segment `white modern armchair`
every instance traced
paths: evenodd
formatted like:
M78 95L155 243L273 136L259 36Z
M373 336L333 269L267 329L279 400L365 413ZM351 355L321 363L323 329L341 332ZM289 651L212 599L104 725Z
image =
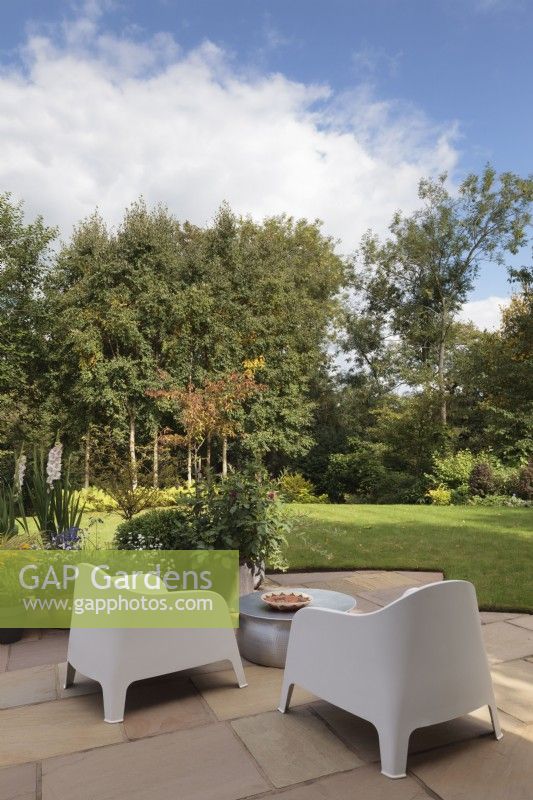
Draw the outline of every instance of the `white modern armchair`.
M414 729L455 718L486 705L490 710L495 736L500 740L501 734L488 664L483 644L475 590L472 584L462 581L446 581L428 585L405 595L379 611L359 615L317 608L304 608L295 615L292 625L279 709L282 713L288 710L294 683L299 685L329 702L373 723L378 731L382 773L390 778L405 777L409 738Z
M73 685L76 670L98 682L102 685L105 722L117 723L123 719L128 686L135 681L208 664L217 661L228 660L232 664L240 688L247 685L234 631L231 627L229 610L223 597L215 592L202 592L202 597L210 597L217 606L218 615L227 613L227 627L203 629L197 628L92 628L72 627L70 631L67 660L66 689ZM169 592L161 581L153 594L166 595L174 600L180 597L191 597L191 592ZM79 570L81 582L86 570L95 568L81 563ZM74 595L76 600L80 581L76 580ZM134 596L136 592L121 590L121 594Z

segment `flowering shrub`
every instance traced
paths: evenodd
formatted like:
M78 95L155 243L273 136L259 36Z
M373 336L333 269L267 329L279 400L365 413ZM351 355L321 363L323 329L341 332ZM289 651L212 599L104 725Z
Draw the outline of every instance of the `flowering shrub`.
M452 496L452 491L441 484L433 489L431 489L426 492L426 496L430 499L432 504L442 506L451 504Z
M251 468L240 473L236 473L217 483L211 482L204 485L192 504L198 528L204 534L214 534L214 548L219 549L238 549L241 563L252 567L267 563L274 569L285 569L287 565L283 553L291 527L290 519L283 507L278 494L261 473Z
M176 509L152 510L119 524L115 534L114 545L117 549L128 550L162 549L166 550L185 549L196 549L212 546L213 536L210 541L200 539L196 530L193 517L189 509L175 508Z
M253 566L267 561L272 568L284 569L286 565L283 552L290 527L289 519L276 491L262 477L251 471L232 475L225 480L203 482L197 486L195 496L184 506L174 508L148 511L119 525L115 534L114 545L117 549L233 549L239 551L241 562Z
M474 496L469 499L468 505L494 507L501 506L513 508L527 508L531 506L530 502L514 495L501 495L491 494L493 495L479 496Z

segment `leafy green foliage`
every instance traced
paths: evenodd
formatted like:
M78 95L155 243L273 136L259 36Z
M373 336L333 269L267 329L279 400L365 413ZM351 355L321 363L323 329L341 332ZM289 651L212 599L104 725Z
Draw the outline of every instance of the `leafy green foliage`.
M531 501L533 494L533 458L528 461L528 464L524 466L520 472L516 486L516 489L518 496L525 500Z
M132 550L143 549L162 549L166 550L191 549L201 549L202 545L206 547L213 544L213 537L200 540L193 518L189 510L176 508L172 509L154 510L148 511L124 522L117 527L113 544L118 549Z
M274 569L283 569L287 566L282 551L287 542L286 538L291 529L291 522L280 501L274 488L259 474L253 468L230 475L227 480L220 482L209 482L200 486L192 507L198 529L205 537L205 531L215 536L215 547L221 549L239 549L240 561L249 566L259 565L264 562Z
M452 501L452 491L441 484L435 488L427 490L426 495L432 504L441 506L446 505L450 505Z
M465 449L452 454L442 455L436 454L433 459L433 463L432 474L427 476L431 481L441 485L443 484L450 489L457 489L468 484L473 469L476 463L476 459L473 453L469 449Z
M17 517L17 500L14 489L10 486L0 483L0 536L6 540L16 536L18 532Z
M197 486L195 496L187 506L174 509L148 511L120 525L117 529L114 544L119 549L234 549L239 551L241 563L256 565L266 562L273 568L285 568L286 564L282 552L287 543L286 537L291 529L291 522L271 486L252 471L232 474L226 481L207 481Z
M57 233L54 229L46 227L40 216L31 223L24 222L24 210L21 203L15 203L8 194L0 194L0 449L17 450L25 440L38 441L47 430L49 405L46 398L49 351L46 339L48 312L40 291L50 260L50 245Z
M316 495L313 483L305 478L302 474L297 472L293 473L285 470L281 475L277 482L282 499L286 502L311 503L319 503L328 502L327 495Z

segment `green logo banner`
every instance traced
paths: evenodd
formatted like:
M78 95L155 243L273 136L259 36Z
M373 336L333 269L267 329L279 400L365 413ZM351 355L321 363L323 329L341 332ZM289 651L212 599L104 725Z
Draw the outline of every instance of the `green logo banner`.
M239 596L239 570L238 551L195 550L191 551L57 551L5 550L0 552L0 628L221 628L238 626Z

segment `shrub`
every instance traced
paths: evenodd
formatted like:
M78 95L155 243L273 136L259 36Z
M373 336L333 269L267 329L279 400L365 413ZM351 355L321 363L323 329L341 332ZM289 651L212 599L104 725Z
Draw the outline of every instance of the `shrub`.
M156 489L140 487L136 490L140 495L142 500L150 503L149 507L158 508L172 507L180 503L194 495L194 486L190 487L184 486L177 486L166 488ZM81 502L85 504L85 511L98 512L110 512L118 510L118 505L115 499L107 492L100 488L93 486L86 489L81 489L78 493Z
M275 569L286 569L286 562L283 556L283 550L287 543L286 536L291 530L290 518L284 509L278 494L261 475L251 468L241 473L235 473L226 479L218 482L208 481L198 488L196 498L191 502L200 538L214 536L214 546L219 549L238 549L241 563L251 566L258 566L265 562Z
M441 506L450 505L452 500L452 490L448 489L448 488L441 484L434 489L430 489L426 492L426 496L430 499L432 504Z
M468 485L469 479L476 462L474 454L470 450L466 449L451 455L441 456L436 453L433 457L433 474L425 476L430 480L433 485L443 485L451 489L459 489L460 486Z
M373 497L376 492L376 487L384 486L387 472L383 464L383 457L385 450L385 446L381 444L363 441L353 436L349 442L352 452L332 454L329 459L325 478L329 496L332 501L338 501L344 499L344 494L354 494L363 499Z
M530 507L531 503L521 498L515 496L499 495L492 494L483 497L479 496L474 496L470 498L467 505L494 507L501 506L515 508L523 508Z
M524 466L520 471L516 486L516 494L524 500L530 501L533 496L533 458L530 458L527 465Z
M284 472L278 480L278 487L284 501L291 503L323 503L328 502L327 495L315 495L315 486L300 473Z
M117 549L126 550L162 549L166 550L185 549L199 549L198 533L195 527L193 517L188 509L171 509L155 510L147 511L134 518L121 523L117 528L114 540L114 545ZM203 546L209 546L204 540Z
M496 484L491 466L487 462L482 462L475 465L471 473L469 481L469 488L472 495L484 497L488 495L493 494L496 490Z
M282 553L291 524L276 493L265 480L251 472L233 474L225 480L203 482L197 486L194 498L184 507L148 511L119 525L115 534L114 545L117 549L238 549L241 562L253 567L267 561L272 568L283 569L286 565Z
M407 472L386 469L381 477L380 482L376 484L372 491L368 493L367 498L369 502L373 502L387 504L413 504L423 502L423 498L425 489L425 481Z
M457 505L461 505L467 503L470 497L470 490L468 484L462 484L457 488L451 490L451 500L452 504Z
M88 488L79 490L77 494L86 511L93 512L111 512L117 509L117 504L113 497L103 490L94 486Z

